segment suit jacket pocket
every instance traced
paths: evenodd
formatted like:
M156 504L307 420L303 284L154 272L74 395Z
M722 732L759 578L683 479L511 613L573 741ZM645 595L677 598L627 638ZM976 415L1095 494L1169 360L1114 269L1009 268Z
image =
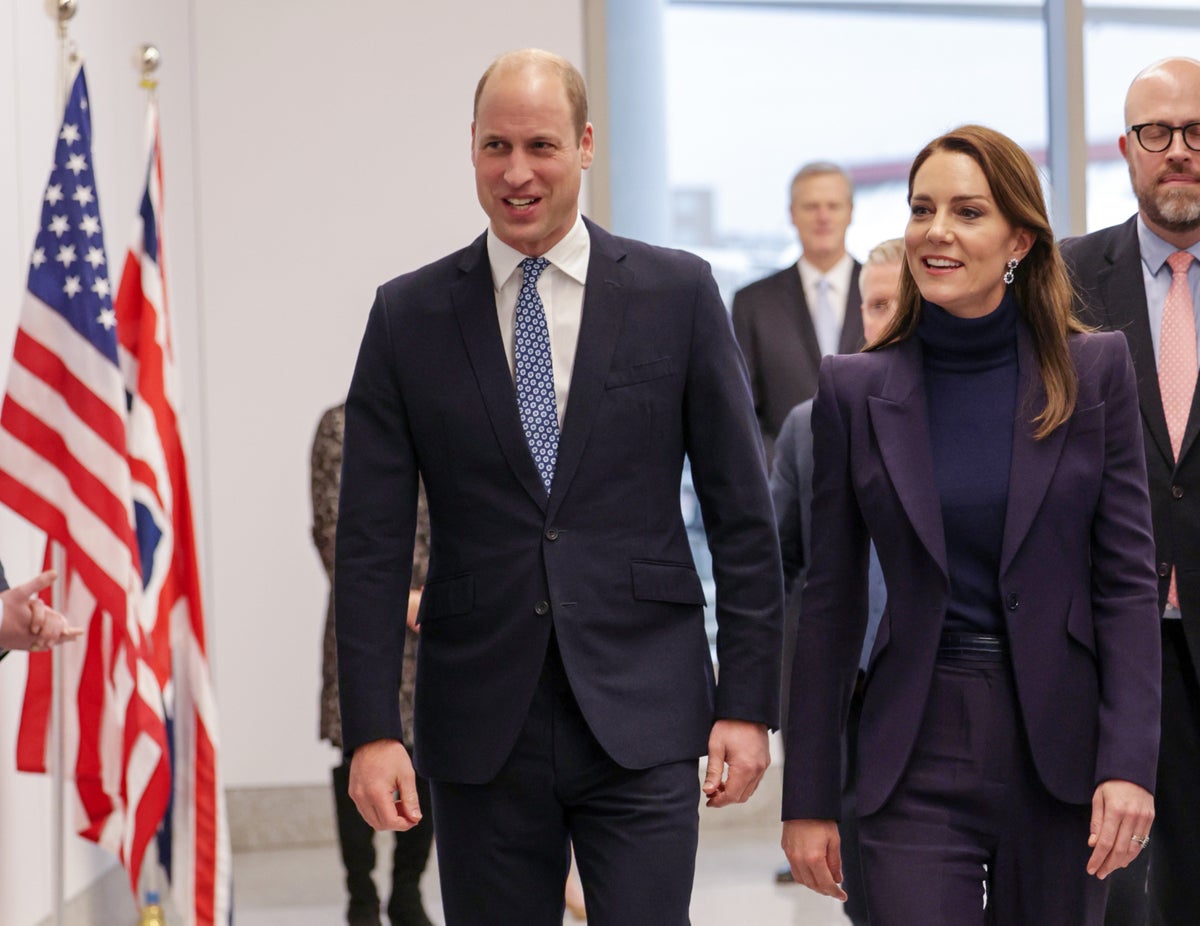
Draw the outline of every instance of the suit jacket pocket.
M613 389L628 386L667 376L674 372L672 358L666 356L657 359L637 364L629 368L610 371L605 381L605 389Z
M700 578L692 565L688 564L635 560L631 562L633 593L635 599L657 601L698 606L703 606L707 604Z
M426 584L423 589L418 623L468 614L473 609L474 599L473 575L469 574L462 574Z

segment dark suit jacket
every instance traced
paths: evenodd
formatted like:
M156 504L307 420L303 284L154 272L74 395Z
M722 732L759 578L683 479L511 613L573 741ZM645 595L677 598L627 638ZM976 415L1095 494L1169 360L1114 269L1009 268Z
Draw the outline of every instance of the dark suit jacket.
M1159 607L1165 607L1172 565L1177 569L1177 581L1184 628L1195 673L1200 679L1200 450L1195 443L1200 424L1200 389L1194 398L1177 466L1172 452L1159 387L1157 365L1150 328L1135 216L1123 224L1063 242L1062 251L1076 284L1081 318L1097 327L1123 331L1129 343L1137 378L1159 577Z
M381 286L372 309L348 397L336 560L338 662L345 750L376 739L401 737L397 706L419 473L423 476L432 527L429 572L421 604L414 750L421 773L433 779L479 783L492 779L511 751L540 676L552 627L572 689L593 734L617 764L639 768L701 756L716 717L777 725L782 586L777 537L746 377L723 304L707 266L694 256L614 237L588 222L591 250L578 345L551 495L547 498L526 444L498 323L485 235L460 252ZM716 685L704 625L704 593L692 561L678 496L685 452L689 458L713 556L721 684Z
M1038 774L1051 795L1071 803L1088 803L1098 782L1118 777L1154 789L1159 730L1160 654L1152 539L1133 368L1121 335L1097 334L1072 336L1071 351L1080 378L1077 405L1071 419L1042 441L1033 439L1029 410L1041 408L1045 400L1028 330L1018 326L1019 418L1014 430L1008 501L999 579L1020 710ZM839 738L852 690L865 625L868 536L875 540L889 595L867 673L859 742L858 799L860 815L878 810L891 794L910 756L925 708L950 591L945 544L933 467L920 341L915 337L880 351L825 359L813 415L815 451L813 519L821 533L804 593L793 680L787 755L805 758L785 766L784 819L839 817Z
M815 394L821 352L797 268L794 264L738 291L733 298L732 313L734 329L748 368L755 410L769 459L784 420L791 409ZM861 298L858 281L861 265L856 261L853 267L839 346L839 353L855 352L862 347L864 337L860 310Z

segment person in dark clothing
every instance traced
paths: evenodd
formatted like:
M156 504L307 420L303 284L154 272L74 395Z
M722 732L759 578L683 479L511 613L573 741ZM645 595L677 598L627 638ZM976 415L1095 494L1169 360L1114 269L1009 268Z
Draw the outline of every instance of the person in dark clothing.
M798 882L843 900L839 832L842 734L857 674L867 615L868 547L874 541L889 598L866 671L858 745L857 806L864 887L871 926L1097 926L1103 919L1107 875L1129 863L1150 839L1160 698L1157 584L1135 378L1123 335L1087 332L1071 315L1072 290L1049 225L1037 170L1021 147L992 129L965 125L929 143L913 161L898 313L882 336L862 354L825 358L813 411L814 459L813 524L820 533L803 596L791 688L783 803L784 847Z

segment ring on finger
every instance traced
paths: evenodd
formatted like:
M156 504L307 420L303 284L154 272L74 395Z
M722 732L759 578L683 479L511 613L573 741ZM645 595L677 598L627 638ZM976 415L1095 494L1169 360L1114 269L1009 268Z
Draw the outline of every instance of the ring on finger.
M1145 836L1133 835L1131 838L1133 842L1137 843L1142 849L1146 848L1149 844L1150 840L1149 835Z

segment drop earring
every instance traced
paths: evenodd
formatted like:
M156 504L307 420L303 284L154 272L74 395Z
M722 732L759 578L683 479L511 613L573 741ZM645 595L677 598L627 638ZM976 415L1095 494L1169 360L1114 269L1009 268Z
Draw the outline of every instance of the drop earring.
M1011 258L1007 264L1007 269L1003 277L1004 283L1010 285L1014 282L1014 272L1020 262L1015 258Z

